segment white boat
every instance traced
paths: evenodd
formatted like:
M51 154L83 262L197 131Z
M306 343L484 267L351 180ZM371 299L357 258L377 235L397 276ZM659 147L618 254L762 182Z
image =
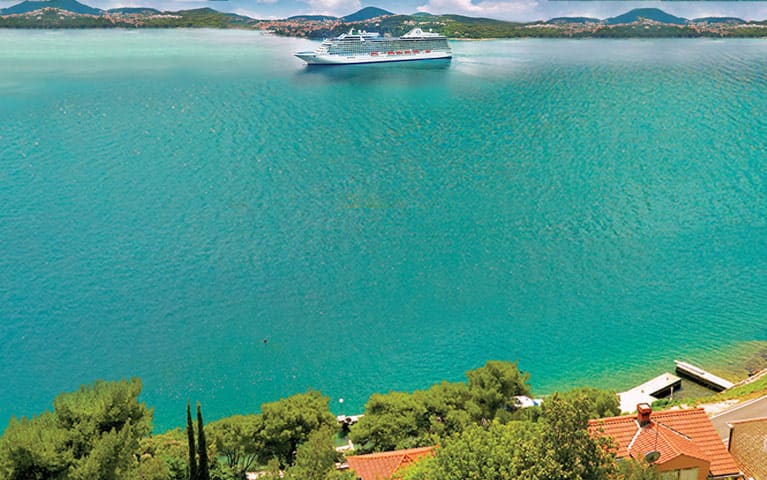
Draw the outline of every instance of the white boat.
M438 33L426 32L419 28L415 28L400 37L384 37L378 34L364 31L351 29L349 33L345 33L333 38L325 39L315 51L296 52L294 55L312 65L334 65L407 61L438 59L447 59L452 57L452 52L446 38Z

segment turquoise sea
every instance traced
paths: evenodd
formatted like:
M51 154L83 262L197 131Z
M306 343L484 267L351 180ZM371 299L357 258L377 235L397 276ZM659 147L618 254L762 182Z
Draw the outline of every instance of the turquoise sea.
M512 40L453 43L452 62L308 68L290 54L314 43L253 32L175 30L171 31L0 31L0 429L12 415L32 415L49 408L55 394L100 379L140 376L159 431L184 423L186 399L201 400L207 419L258 410L260 404L312 387L329 395L334 412L359 413L371 392L423 388L442 379L457 380L489 359L519 360L538 394L584 384L623 389L673 367L672 359L727 353L738 341L767 338L767 40Z

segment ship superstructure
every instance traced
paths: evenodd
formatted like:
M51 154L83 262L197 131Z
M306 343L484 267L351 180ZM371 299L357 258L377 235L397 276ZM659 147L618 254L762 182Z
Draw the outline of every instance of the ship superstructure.
M326 64L324 65L371 63L452 58L452 52L446 38L438 33L426 32L419 28L415 28L400 37L384 37L379 34L353 29L336 37L324 40L316 50L312 51L294 53L309 64Z

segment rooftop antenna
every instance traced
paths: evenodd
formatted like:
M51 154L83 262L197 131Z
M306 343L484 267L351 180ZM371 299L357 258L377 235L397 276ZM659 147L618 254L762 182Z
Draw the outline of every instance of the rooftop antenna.
M660 458L661 454L658 450L653 450L648 452L644 455L644 459L647 463L652 464L654 463Z
M654 448L650 451L645 454L644 458L647 463L652 464L656 462L660 458L661 454L657 449L658 437L659 433L658 424L656 421L655 426L656 434Z

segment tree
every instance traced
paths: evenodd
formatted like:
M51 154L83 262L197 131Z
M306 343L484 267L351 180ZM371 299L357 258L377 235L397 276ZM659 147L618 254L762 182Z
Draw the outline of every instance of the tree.
M614 472L615 460L605 439L596 439L588 433L588 412L589 400L584 396L578 396L571 400L566 399L558 394L555 394L542 405L542 434L538 444L538 455L534 466L529 473L532 477L544 480L597 480L609 478Z
M661 480L661 475L656 470L654 466L638 460L630 459L623 459L618 461L618 474L616 478L619 480Z
M188 437L178 428L161 434L146 437L140 441L139 468L136 477L141 480L189 480L189 472Z
M404 392L391 392L387 394L372 394L365 406L365 413L356 424L351 427L350 437L357 446L360 452L382 451L421 446L424 441L423 434L428 430L428 426L425 406L412 395Z
M489 421L496 417L498 412L511 410L515 408L510 401L513 396L524 395L530 395L530 388L528 384L529 374L520 372L516 362L512 363L501 361L488 361L483 367L467 372L469 393L471 397L471 402L476 406L475 421Z
M310 390L305 393L296 395L271 403L263 404L261 416L262 421L257 440L263 445L259 459L265 462L273 457L277 459L282 467L293 465L295 461L296 452L298 445L305 441L311 433L324 427L335 427L336 419L329 409L329 398L316 391Z
M472 425L462 432L448 440L443 447L438 449L434 457L423 459L401 472L401 477L406 480L427 480L431 479L450 480L511 480L519 478L531 478L523 476L523 472L536 461L533 454L535 441L539 436L539 426L535 424L523 424L519 421L504 425L499 422L493 422L485 426Z
M0 478L11 480L36 480L59 479L65 478L69 467L74 461L73 455L67 444L68 433L58 425L55 415L50 412L46 412L32 419L23 418L19 420L12 418L0 440Z
M475 405L470 401L471 397L468 387L465 383L456 382L452 383L443 382L423 391L417 391L413 393L414 399L425 407L426 421L428 425L427 439L426 444L432 444L441 443L439 441L463 430L472 422L472 418L479 416L479 412Z
M197 469L197 465L195 441L195 437L190 402L187 402L187 423L188 453L189 460L188 464L189 480L199 480Z
M460 432L473 423L488 423L495 419L506 421L511 419L511 412L514 408L511 400L513 396L530 394L530 389L526 382L529 376L519 371L515 363L490 361L483 367L467 372L468 384L443 382L426 390L420 390L411 394L400 392L372 395L366 405L364 416L350 429L350 436L361 452L380 451L437 444L456 433Z
M578 397L582 397L585 401L585 406L588 418L592 419L616 416L621 414L620 404L617 396L615 392L587 387L582 387L571 390L561 395L564 400L575 401Z
M234 477L241 478L250 468L255 465L261 446L257 440L257 434L261 429L261 417L256 415L236 415L208 424L206 430L211 443L219 455L226 459L226 467Z
M96 478L107 480L127 478L133 475L138 466L139 441L151 431L152 412L137 400L141 390L141 382L137 378L129 381L110 382L98 381L92 385L82 386L76 391L61 394L54 399L54 410L28 420L12 421L0 441L0 470L4 477L12 479L43 478L91 479Z
M266 468L264 472L262 477L266 480L278 480L283 478L283 472L280 466L280 462L275 458L270 458L266 464Z
M585 407L588 401L583 397L568 401L556 394L545 402L539 421L514 421L504 424L496 420L490 423L472 425L460 433L447 440L432 459L427 459L402 473L405 480L427 480L431 479L450 480L468 479L472 480L532 478L538 480L606 480L615 474L615 460L606 444L590 436L587 429L588 416Z
M358 480L357 475L353 472L349 470L340 470L334 469L327 473L324 480Z
M198 464L197 471L199 480L210 480L208 455L207 450L207 445L205 437L202 414L201 413L201 406L198 401L196 408L197 414L198 436Z
M298 447L295 464L287 469L285 477L288 480L324 480L328 474L334 470L338 455L334 447L333 440L334 431L328 427L313 431L304 442Z

